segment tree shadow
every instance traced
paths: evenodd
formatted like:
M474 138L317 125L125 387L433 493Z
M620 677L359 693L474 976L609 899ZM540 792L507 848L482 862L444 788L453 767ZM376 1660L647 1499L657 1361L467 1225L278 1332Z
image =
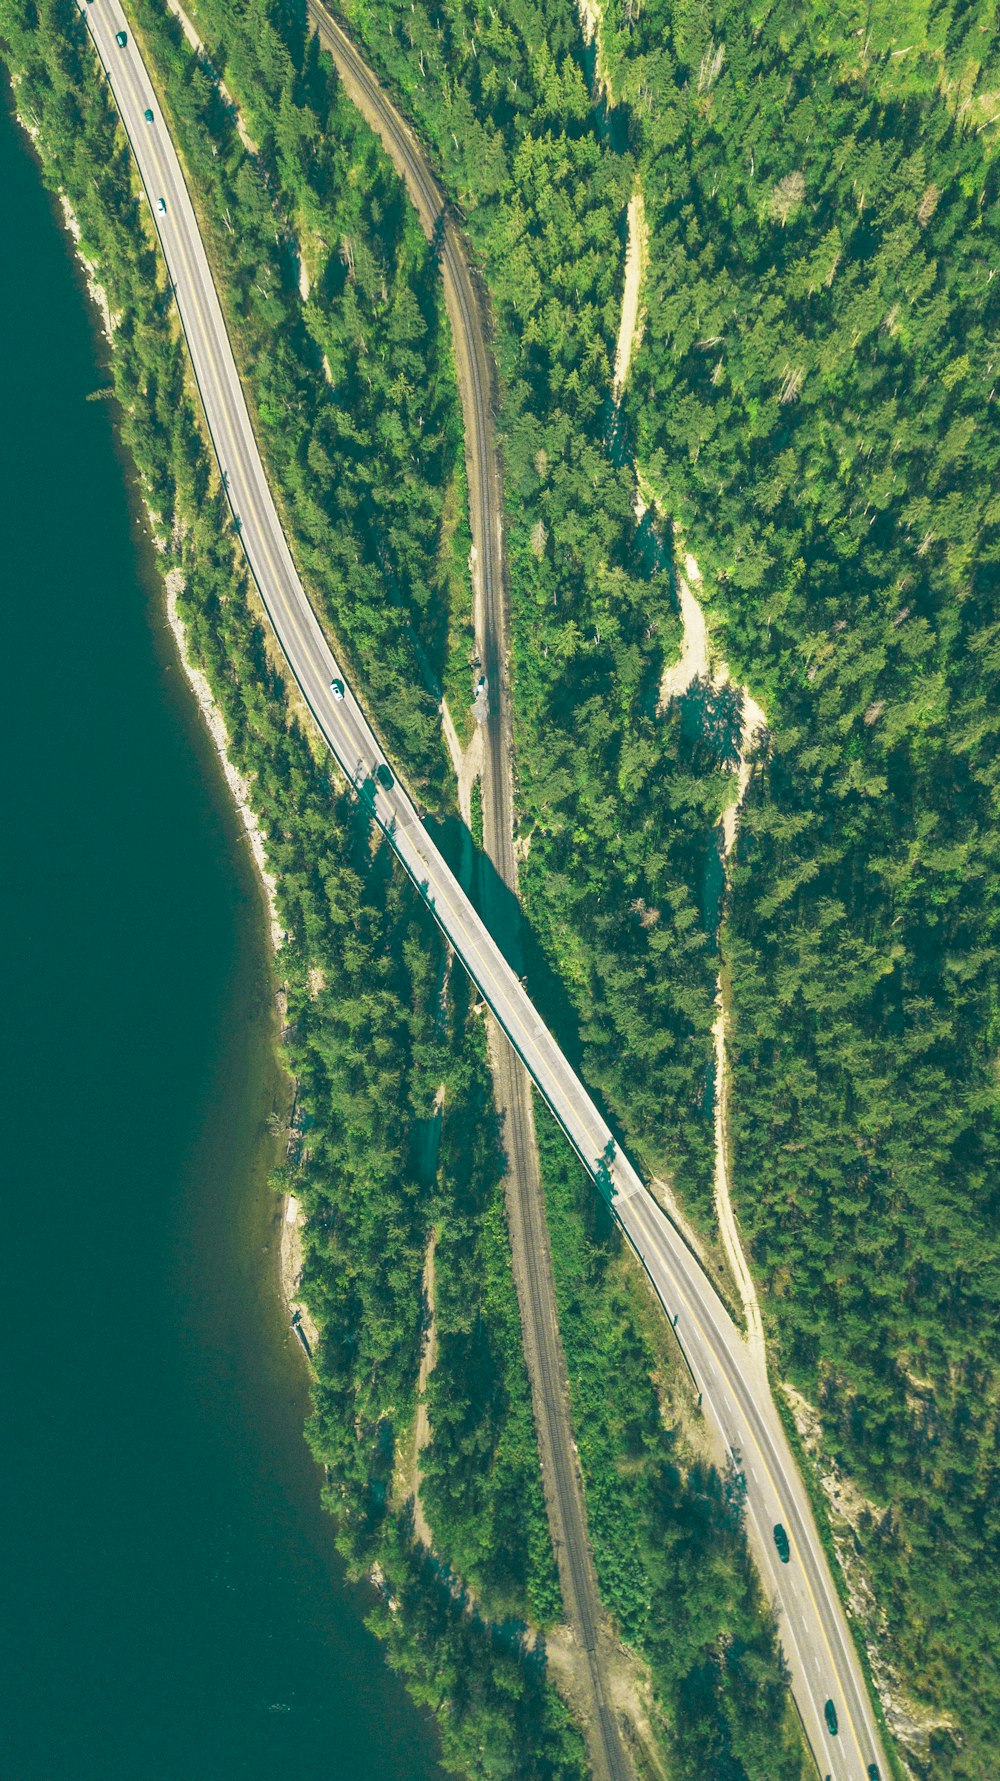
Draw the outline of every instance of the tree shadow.
M463 821L453 814L443 818L424 817L425 829L456 876L464 850L472 849L473 871L469 897L507 963L524 984L525 990L573 1070L577 1073L614 1137L615 1145L629 1149L621 1128L599 1088L585 1074L579 1015L544 950L537 931L483 849L476 848ZM386 875L391 871L389 848L370 853L371 833L378 827L372 809L373 780L358 786L353 812L354 832L361 856L367 854L366 873L370 888L377 895L384 895ZM596 1196L598 1230L609 1236L614 1224L605 1189ZM601 1158L584 1159L590 1177L599 1175ZM426 897L423 885L416 889Z
M473 872L468 895L510 968L521 979L535 1007L553 1033L573 1068L579 1071L582 1054L579 1020L561 981L546 957L539 937L516 896L506 884L485 852L472 842ZM456 816L437 818L427 816L423 824L453 871L458 872L464 849L469 848L471 838L465 824Z

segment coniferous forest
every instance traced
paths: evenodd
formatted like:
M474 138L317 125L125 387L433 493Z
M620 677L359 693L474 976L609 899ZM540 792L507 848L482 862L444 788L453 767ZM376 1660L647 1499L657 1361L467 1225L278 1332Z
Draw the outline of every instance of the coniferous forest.
M772 1367L820 1413L824 1469L850 1483L849 1586L868 1585L861 1626L909 1772L966 1781L992 1774L1000 1724L997 1520L998 868L1000 864L1000 438L994 417L1000 338L999 47L992 10L956 0L821 4L606 0L590 48L569 0L343 0L345 22L430 151L482 270L496 360L510 602L517 809L531 993L649 1173L668 1179L697 1229L712 1233L715 983L722 970L730 1011L730 1157L734 1200L765 1312ZM415 1693L439 1714L446 1761L460 1774L583 1775L582 1741L525 1626L551 1630L559 1609L503 1222L500 1149L479 1010L423 912L311 744L245 582L132 167L71 0L0 0L0 43L49 183L67 193L116 320L111 357L122 422L190 628L263 822L288 937L276 966L290 993L286 1047L299 1111L286 1174L308 1210L306 1292L321 1333L310 1433L349 1564L384 1580L373 1618ZM397 178L317 49L298 0L201 0L187 8L208 48L199 60L161 0L130 7L196 193L260 439L305 583L424 805L458 858L459 824L436 706L471 702L469 547L461 420L438 270ZM806 1772L775 1635L749 1563L737 1496L701 1455L681 1372L616 1231L540 1108L539 1127L572 1402L601 1595L647 1680L655 1738L671 1777L790 1781ZM717 819L733 792L733 725L690 703L659 708L660 677L681 646L675 564L696 555L712 641L765 711L728 886L719 892ZM422 1493L437 1556L415 1545L402 1475L414 1419L426 1244L436 1235L438 1356ZM628 200L639 190L648 234L640 335L620 408L611 400Z
M732 980L734 1151L738 1200L782 1369L821 1410L829 1450L867 1499L856 1529L888 1649L927 1724L928 1773L986 1774L997 1729L997 980L1000 748L997 668L1000 445L995 412L998 333L998 65L994 18L977 6L715 10L709 35L682 10L654 4L615 25L623 92L634 97L651 241L647 337L628 396L638 461L699 557L721 639L771 720L740 835L734 890L721 942Z

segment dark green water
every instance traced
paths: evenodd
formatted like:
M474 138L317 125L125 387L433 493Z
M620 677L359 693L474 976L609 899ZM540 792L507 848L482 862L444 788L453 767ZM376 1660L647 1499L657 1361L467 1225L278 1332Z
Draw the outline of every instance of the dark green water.
M160 620L158 586L131 512L108 404L84 399L105 380L71 253L19 134L0 103L0 608L2 615L0 926L4 944L2 1050L2 1458L0 1468L0 1777L10 1781L419 1780L435 1773L433 1733L410 1705L358 1618L364 1601L344 1586L301 1433L306 1381L277 1300L264 1122L281 1094L269 1048L270 996L259 898L213 755L197 723Z

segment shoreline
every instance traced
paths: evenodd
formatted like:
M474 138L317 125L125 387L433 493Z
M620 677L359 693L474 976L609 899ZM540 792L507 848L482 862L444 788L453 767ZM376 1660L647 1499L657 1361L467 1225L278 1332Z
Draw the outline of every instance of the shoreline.
M281 1201L281 1225L279 1251L279 1282L282 1300L294 1331L299 1338L311 1366L320 1339L319 1331L306 1303L298 1294L304 1263L302 1236L305 1221L300 1202L294 1192L286 1192Z
M199 718L214 747L234 809L249 843L254 872L266 909L265 930L272 966L288 936L278 912L276 876L268 869L265 839L259 818L250 801L250 784L230 756L230 740L225 720L205 672L192 661L188 646L188 630L179 608L179 597L186 583L180 568L163 569L162 563L157 567L163 595L160 612L169 630L183 675L196 703ZM309 1358L319 1342L319 1333L305 1303L297 1295L303 1267L302 1240L303 1214L295 1194L286 1194L280 1201L281 1228L278 1263L278 1286L287 1315ZM96 325L109 354L114 352L114 334L121 318L111 311L108 295L81 247L82 229L66 193L58 187L53 192L61 223L73 245L73 256L81 270L86 291L96 312ZM138 477L138 495L155 550L161 557L166 547L159 531L160 519L150 508ZM41 161L37 132L17 108L15 91L14 118L29 140L34 155ZM284 1025L288 986L275 983L274 1000L280 1032ZM275 1046L275 1062L282 1065Z
M229 753L230 740L224 718L204 671L195 665L189 656L187 627L179 609L179 595L185 584L182 572L174 567L163 575L166 620L175 643L183 672L195 699L204 724L215 747L229 791L247 837L268 912L268 933L272 954L276 957L288 936L279 916L277 901L277 879L268 867L265 840L259 819L250 801L250 784L234 763Z
M274 957L287 938L277 908L277 879L267 866L265 841L260 822L250 802L249 783L229 755L230 740L225 721L206 675L190 658L187 643L187 628L179 610L178 597L185 583L181 570L174 568L160 574L164 592L164 613L187 681L217 753L235 807L247 836L268 912L268 938ZM100 318L100 331L110 352L114 350L114 334L121 318L111 311L107 293L97 276L96 268L81 250L82 228L65 191L57 187L54 193L65 229L73 243L74 256L82 270L86 288ZM140 496L155 548L162 553L165 547L158 534L159 517L150 508L144 495ZM37 131L14 104L14 116L31 143L34 153L40 157Z

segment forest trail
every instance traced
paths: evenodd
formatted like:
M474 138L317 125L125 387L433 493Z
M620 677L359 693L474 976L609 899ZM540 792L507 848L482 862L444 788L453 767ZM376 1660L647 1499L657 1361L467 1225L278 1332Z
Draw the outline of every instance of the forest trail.
M678 661L665 668L661 681L658 707L661 714L665 712L671 701L683 695L695 680L708 681L710 677L707 627L703 611L683 576L677 576L677 587L682 625L682 650ZM637 516L641 519L646 505L640 501L637 505Z
M166 0L167 8L179 22L185 38L197 57L208 60L207 52L194 24L178 0ZM260 152L259 147L248 133L242 114L231 93L222 80L216 75L216 83L220 94L233 111L238 134L248 152L256 157Z
M430 1438L430 1426L426 1400L427 1383L436 1364L438 1345L436 1322L435 1265L436 1233L431 1231L426 1248L423 1278L423 1291L428 1309L428 1325L422 1346L417 1385L417 1407L407 1488L407 1494L413 1497L414 1535L429 1551L434 1546L422 1502L420 1460ZM439 1094L439 1103L443 1098L443 1089Z
M646 268L648 240L642 191L638 186L629 201L627 212L627 241L625 261L625 277L619 330L615 361L613 393L615 404L619 404L627 381L633 350L640 344L642 333L640 302L643 277Z
M456 778L459 809L463 821L471 833L472 825L472 789L475 782L481 776L484 758L484 743L482 727L478 724L467 747L463 749L446 699L442 698L440 709L441 713L442 729Z
M605 99L610 100L611 96L610 82L603 54L602 30L604 19L603 0L578 0L578 12L584 42L588 47L595 43L594 87Z
M784 1628L797 1628L792 1645L798 1696L815 1747L839 1761L851 1737L859 1763L880 1747L860 1669L797 1470L779 1422L744 1365L745 1343L675 1230L659 1213L629 1157L616 1149L610 1127L530 1001L515 971L456 880L381 753L381 746L354 694L332 697L330 676L339 668L295 570L259 455L206 251L179 163L167 134L144 129L142 105L155 95L134 45L123 59L116 51L113 27L125 16L116 0L85 13L148 189L168 191L171 204L159 236L182 314L214 447L231 475L242 544L290 668L307 696L319 731L352 785L374 760L373 785L363 782L366 803L430 905L480 989L529 1063L549 1104L599 1185L615 1188L615 1211L641 1255L660 1303L676 1329L680 1305L690 1346L692 1371L702 1368L704 1403L722 1440L743 1449L753 1442L765 1474L745 1473L748 1502L765 1532L776 1511L785 1511L810 1588L804 1592L786 1586L800 1571L785 1574L771 1542L762 1541L758 1556L785 1612ZM828 1653L845 1710L839 1742L831 1752L818 1650Z
M732 1202L729 1168L729 1151L727 1034L729 1014L722 973L716 989L716 1016L712 1029L715 1064L714 1155L713 1187L716 1216L726 1256L740 1296L751 1355L766 1378L766 1355L759 1301L746 1258ZM701 573L695 557L686 554L684 572L676 577L682 627L682 648L678 660L663 669L657 707L661 715L697 681L718 689L732 684L728 665L722 660L713 662L705 613L692 588L701 586ZM616 406L621 403L634 351L641 342L640 296L648 255L648 236L642 186L637 183L628 206L624 288L615 361L613 396ZM750 753L755 737L767 726L764 714L745 686L740 688L742 712L735 795L721 816L722 867L727 868L736 837L740 810L750 781ZM603 11L600 0L577 0L584 42L596 45L594 86L608 104L612 102L611 84L604 63L602 41ZM666 1182L656 1183L662 1203L669 1204L682 1229L689 1225ZM635 506L636 522L640 524L648 506L636 479ZM688 1239L700 1254L700 1246L690 1232Z
M720 972L716 994L716 1017L712 1029L715 1055L714 1198L717 1219L726 1255L740 1294L750 1351L766 1376L765 1340L759 1302L742 1242L732 1200L729 1166L729 1148L727 1035L729 1015L723 978ZM682 652L678 661L665 669L661 681L659 707L661 713L698 680L720 689L732 683L727 663L713 659L704 611L691 586L701 587L701 573L694 556L685 555L685 575L678 575L678 592L683 630ZM739 813L750 781L750 756L755 740L766 727L765 714L746 688L741 686L742 711L735 794L722 815L722 861L727 871L738 828Z

